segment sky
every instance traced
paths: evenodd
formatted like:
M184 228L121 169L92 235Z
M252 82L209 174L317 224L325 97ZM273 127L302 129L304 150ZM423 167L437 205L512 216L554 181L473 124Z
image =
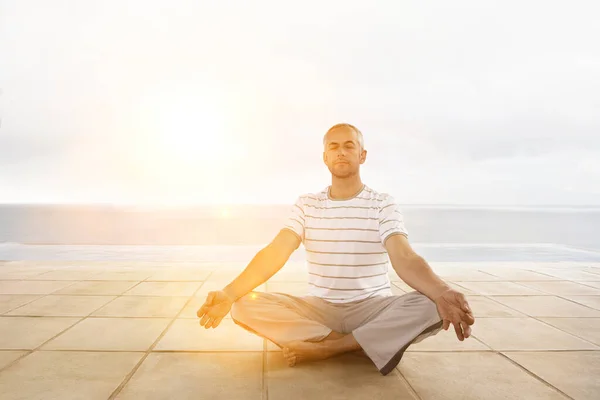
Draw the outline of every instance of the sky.
M299 194L319 191L330 184L330 175L322 160L322 137L329 127L340 122L352 123L362 130L368 155L361 171L362 180L373 189L391 194L404 204L507 205L600 205L600 24L596 24L600 6L594 1L549 2L545 1L314 1L292 2L270 1L66 1L0 0L0 203L226 204L239 203L292 204Z

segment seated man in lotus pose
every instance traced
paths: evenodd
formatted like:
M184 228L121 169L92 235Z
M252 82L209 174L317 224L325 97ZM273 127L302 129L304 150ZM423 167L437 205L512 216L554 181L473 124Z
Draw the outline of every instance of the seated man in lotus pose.
M396 367L408 346L453 325L459 341L469 337L474 318L464 295L449 286L435 274L425 260L411 249L400 208L392 196L377 192L362 183L359 171L367 156L361 132L350 124L337 124L325 133L323 160L332 174L332 184L320 192L299 197L284 227L269 245L258 252L243 272L221 291L210 292L197 314L204 328L216 328L229 311L236 324L275 343L283 349L283 354L290 366L304 361L325 359L344 352L363 351L370 359L384 376ZM309 294L301 297L280 293L251 292L281 269L302 242L307 255ZM388 271L389 261L402 280L416 291L402 295L392 295Z

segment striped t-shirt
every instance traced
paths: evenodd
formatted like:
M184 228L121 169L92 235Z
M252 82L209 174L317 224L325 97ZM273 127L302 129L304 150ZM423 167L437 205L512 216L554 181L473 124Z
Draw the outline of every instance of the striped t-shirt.
M342 303L360 300L374 296L392 296L388 273L389 257L383 244L390 235L402 234L408 237L401 210L391 195L377 192L365 185L357 195L350 199L338 200L329 198L329 187L319 193L300 196L294 206L284 228L292 231L301 239L306 251L309 280L309 295L319 297L330 302Z

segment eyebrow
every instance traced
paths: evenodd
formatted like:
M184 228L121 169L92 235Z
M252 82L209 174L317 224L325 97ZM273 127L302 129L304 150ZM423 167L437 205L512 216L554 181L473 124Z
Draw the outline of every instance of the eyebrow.
M351 140L347 140L349 141L345 141L344 144L351 143L356 145L355 141ZM340 144L337 142L333 141L326 144L329 146L333 144Z

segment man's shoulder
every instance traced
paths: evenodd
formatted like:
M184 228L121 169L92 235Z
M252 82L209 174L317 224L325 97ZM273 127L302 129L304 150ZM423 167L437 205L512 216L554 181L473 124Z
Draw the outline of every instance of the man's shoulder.
M324 189L316 192L310 192L299 195L298 198L302 203L309 203L319 202L327 200L327 188Z
M367 200L369 200L377 202L385 202L394 201L394 197L390 194L386 192L380 192L375 190L368 186L365 186L364 192L362 196L361 197Z

